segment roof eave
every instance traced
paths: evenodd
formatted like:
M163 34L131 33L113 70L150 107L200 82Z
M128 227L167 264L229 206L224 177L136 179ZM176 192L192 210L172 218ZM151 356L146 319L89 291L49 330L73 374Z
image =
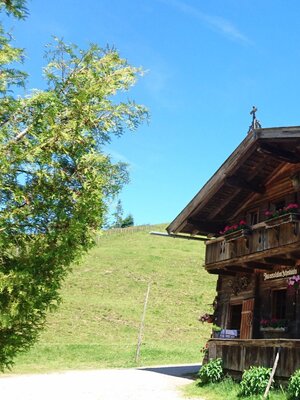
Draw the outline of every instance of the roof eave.
M234 173L240 164L241 160L245 159L251 153L256 150L259 141L271 139L289 139L300 138L300 126L295 126L291 127L262 128L251 131L234 151L225 161L215 173L187 205L170 224L166 229L170 233L179 233L188 224L188 220L195 210L201 206L201 203L207 202L218 189L227 177ZM199 230L200 234L206 234L210 232L205 230Z

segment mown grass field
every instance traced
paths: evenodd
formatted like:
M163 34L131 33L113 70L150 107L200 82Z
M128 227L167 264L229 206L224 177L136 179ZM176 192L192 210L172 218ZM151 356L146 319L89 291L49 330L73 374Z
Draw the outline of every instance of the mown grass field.
M242 397L239 394L240 388L238 383L233 381L229 377L218 383L213 383L203 386L198 386L196 381L192 384L182 387L182 391L185 396L190 399L193 398L197 399L214 400L262 400L263 395L257 395ZM273 388L269 393L268 400L284 400L289 399L285 390L281 387L274 390Z
M135 366L135 354L141 316L143 309L145 294L150 281L151 285L145 324L139 365L146 365L199 362L201 358L200 350L209 336L211 327L209 324L201 324L198 320L199 315L210 310L215 294L215 277L206 273L203 267L204 244L200 242L158 237L149 235L150 230L164 230L165 225L146 227L142 230L132 230L126 233L105 233L97 240L98 244L73 270L65 281L62 291L63 301L58 311L49 315L46 329L42 334L38 343L27 353L19 355L12 373L39 372L59 370Z

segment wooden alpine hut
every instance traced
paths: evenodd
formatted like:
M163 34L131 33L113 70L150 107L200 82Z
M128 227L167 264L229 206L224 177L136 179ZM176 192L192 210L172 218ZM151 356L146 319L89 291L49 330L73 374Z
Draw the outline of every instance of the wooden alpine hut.
M289 377L296 369L300 368L300 126L290 127L262 128L255 116L256 108L252 110L253 120L247 136L204 186L167 228L168 234L174 236L191 234L194 238L205 238L206 248L205 267L208 273L217 275L217 294L214 304L214 322L222 328L220 336L211 338L208 342L209 359L221 357L225 369L234 373L239 373L253 365L272 366L276 355L280 348L280 355L276 375L283 378Z

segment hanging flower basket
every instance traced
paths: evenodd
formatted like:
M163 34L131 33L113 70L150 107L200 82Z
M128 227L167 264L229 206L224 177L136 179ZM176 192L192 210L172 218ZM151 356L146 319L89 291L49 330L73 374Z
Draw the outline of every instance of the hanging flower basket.
M199 321L203 323L205 322L209 323L213 323L215 318L214 317L214 316L215 315L206 313L204 314L199 317Z

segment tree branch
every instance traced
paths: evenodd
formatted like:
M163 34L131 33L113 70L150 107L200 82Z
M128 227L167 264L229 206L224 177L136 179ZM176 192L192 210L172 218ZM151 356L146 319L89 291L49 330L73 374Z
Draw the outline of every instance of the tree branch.
M21 140L28 132L29 131L29 127L27 127L17 135L14 139L15 142L17 142Z

